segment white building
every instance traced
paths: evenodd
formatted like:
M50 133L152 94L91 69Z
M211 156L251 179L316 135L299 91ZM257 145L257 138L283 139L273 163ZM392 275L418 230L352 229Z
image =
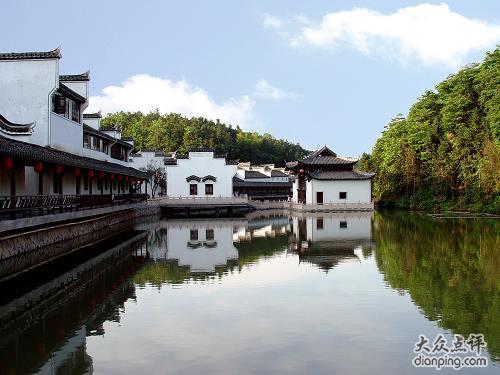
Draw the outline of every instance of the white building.
M167 195L170 197L233 197L233 178L236 174L237 166L236 162L227 160L224 155L216 155L214 149L206 148L195 149L190 150L186 156L175 155L175 157L165 158L165 163L167 186Z
M130 167L128 161L129 155L133 148L133 141L121 139L115 134L111 135L99 130L100 114L83 115L83 111L88 107L90 72L74 75L60 75L59 66L61 56L60 49L47 52L0 53L0 199L0 208L11 207L18 207L18 201L12 201L12 197L23 195L35 196L46 195L116 195L129 193L136 182L146 178L146 174Z
M371 193L373 173L360 172L353 169L357 159L339 157L326 146L308 155L305 159L294 162L286 163L294 177L292 202L302 204L306 210L308 205L317 207L322 205L343 204L346 208L365 207L369 207L373 208Z

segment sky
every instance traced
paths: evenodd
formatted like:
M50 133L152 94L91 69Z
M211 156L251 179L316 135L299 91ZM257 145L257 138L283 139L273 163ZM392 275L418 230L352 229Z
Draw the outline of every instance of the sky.
M326 144L342 156L356 156L370 151L385 125L399 113L405 114L418 97L464 65L482 60L485 52L500 44L500 1L342 1L244 0L120 1L2 1L0 52L47 51L60 46L63 58L60 63L60 74L74 74L91 70L90 104L87 112L101 110L103 114L120 110L148 112L157 108L163 113L175 112L188 116L203 116L299 143L307 149L316 149Z

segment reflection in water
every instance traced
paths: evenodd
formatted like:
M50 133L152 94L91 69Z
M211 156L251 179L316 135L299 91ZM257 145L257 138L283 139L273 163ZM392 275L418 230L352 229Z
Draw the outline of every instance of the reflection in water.
M293 217L293 229L294 235L290 245L290 250L298 252L300 261L312 263L326 272L342 262L355 261L359 261L358 256L354 253L357 248L368 249L372 248L371 237L371 227L372 217L371 213L338 213L336 214L312 214L297 216Z
M405 213L350 213L264 216L258 212L245 219L167 220L137 226L141 231L100 246L110 250L95 249L0 286L0 373L13 374L36 373L62 374L163 372L180 373L244 373L248 372L321 373L431 373L411 367L413 346L419 334L484 333L493 360L498 360L500 352L500 240L498 223L492 220L441 220ZM495 373L498 368L490 367L479 373Z
M429 320L438 321L440 326L464 335L472 333L484 333L491 354L500 360L500 233L498 220L444 219L437 220L424 216L410 215L401 213L390 215L377 214L374 239L377 244L376 259L378 268L389 285L394 289L407 291Z

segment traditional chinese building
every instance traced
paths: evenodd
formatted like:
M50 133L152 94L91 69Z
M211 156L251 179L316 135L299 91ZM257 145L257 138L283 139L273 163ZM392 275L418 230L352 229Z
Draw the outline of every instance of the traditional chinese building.
M171 197L190 197L194 198L199 197L233 197L233 177L236 173L237 166L237 162L226 159L226 155L217 155L214 149L207 148L190 149L187 155L181 155L175 154L175 156L165 158L165 163L167 186L167 195Z
M73 75L60 75L59 70L61 57L60 49L47 52L0 53L0 208L21 208L30 205L45 204L39 199L30 201L29 196L63 195L67 196L100 195L115 196L129 194L147 175L129 166L129 155L133 148L133 142L118 135L99 130L100 114L82 114L88 105L90 72Z
M341 157L325 146L301 160L287 163L290 173L294 177L292 202L297 204L298 208L307 209L313 207L320 209L326 206L349 209L373 209L371 194L371 183L375 173L367 173L354 170L357 159Z
M288 200L292 193L292 184L284 168L277 168L274 164L256 165L247 162L238 164L237 173L233 180L233 190L236 195L247 195L249 199L258 200Z

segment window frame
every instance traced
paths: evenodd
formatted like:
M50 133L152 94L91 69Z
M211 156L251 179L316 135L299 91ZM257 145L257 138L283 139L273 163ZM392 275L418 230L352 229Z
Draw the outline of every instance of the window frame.
M346 200L347 198L347 192L339 192L339 200ZM343 196L345 197L342 197Z

